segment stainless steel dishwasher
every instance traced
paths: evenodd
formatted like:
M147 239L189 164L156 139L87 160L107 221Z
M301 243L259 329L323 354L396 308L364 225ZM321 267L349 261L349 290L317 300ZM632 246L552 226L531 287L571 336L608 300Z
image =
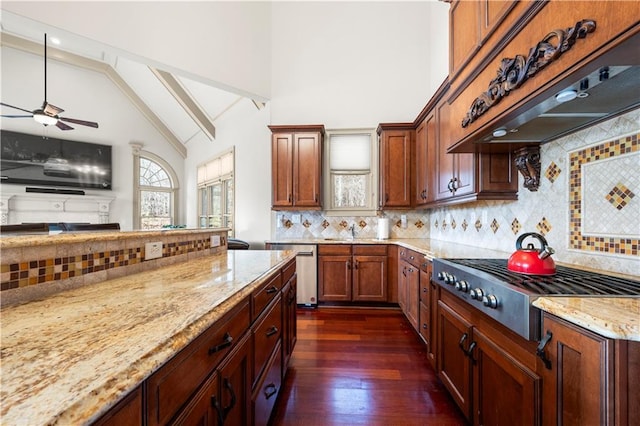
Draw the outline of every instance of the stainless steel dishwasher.
M297 283L297 304L302 306L311 307L317 306L317 245L313 244L289 244L271 243L269 245L272 250L293 250L297 252L296 259Z

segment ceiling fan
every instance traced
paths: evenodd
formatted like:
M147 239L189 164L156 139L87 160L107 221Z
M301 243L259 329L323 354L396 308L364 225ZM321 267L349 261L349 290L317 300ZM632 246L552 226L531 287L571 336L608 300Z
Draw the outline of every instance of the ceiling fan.
M95 128L98 128L98 123L94 122L59 116L64 110L47 102L47 36L45 32L44 39L44 101L41 107L32 111L12 105L0 102L0 105L29 113L29 115L1 115L1 117L12 118L24 118L31 117L37 122L45 126L54 125L62 130L71 130L74 128L64 123L67 122Z

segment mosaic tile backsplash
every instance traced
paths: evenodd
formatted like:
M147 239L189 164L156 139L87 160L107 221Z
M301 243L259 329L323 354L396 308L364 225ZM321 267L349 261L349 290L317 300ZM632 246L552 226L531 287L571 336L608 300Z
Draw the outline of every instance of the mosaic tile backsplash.
M483 201L422 211L388 211L383 213L391 219L390 238L427 238L504 251L508 254L514 251L517 236L525 232L540 232L555 250L554 259L563 263L583 265L602 270L640 276L640 257L638 252L640 232L640 109L628 113L541 146L541 183L537 192L531 192L522 187L522 177L518 201ZM356 236L362 238L376 238L377 217L343 217L327 216L320 212L279 212L282 216L282 226L275 228L275 239L308 238L343 238L349 235L349 227L355 223ZM404 213L407 217L407 228L400 227L400 217ZM301 214L301 223L292 223L292 214Z

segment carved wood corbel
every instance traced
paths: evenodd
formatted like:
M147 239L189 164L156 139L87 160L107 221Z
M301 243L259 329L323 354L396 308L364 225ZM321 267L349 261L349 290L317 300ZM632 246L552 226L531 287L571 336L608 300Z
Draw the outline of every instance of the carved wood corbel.
M503 58L497 73L497 77L491 81L487 90L474 100L462 122L462 127L465 128L514 90L521 86L524 82L572 47L578 38L584 38L590 33L594 32L596 28L596 22L592 20L581 20L572 27L565 30L559 29L550 32L529 51L528 57L517 55L513 58Z
M518 170L524 178L524 187L533 192L537 191L540 183L541 166L540 159L540 146L526 146L515 151L515 163Z

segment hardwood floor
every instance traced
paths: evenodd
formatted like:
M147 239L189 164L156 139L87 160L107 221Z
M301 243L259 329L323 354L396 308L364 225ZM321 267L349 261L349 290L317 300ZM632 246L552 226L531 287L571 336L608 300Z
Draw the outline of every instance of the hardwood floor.
M323 425L465 425L465 421L450 396L438 380L426 357L425 347L399 309L341 308L321 308L315 309L298 309L298 338L287 377L273 415L271 425Z

